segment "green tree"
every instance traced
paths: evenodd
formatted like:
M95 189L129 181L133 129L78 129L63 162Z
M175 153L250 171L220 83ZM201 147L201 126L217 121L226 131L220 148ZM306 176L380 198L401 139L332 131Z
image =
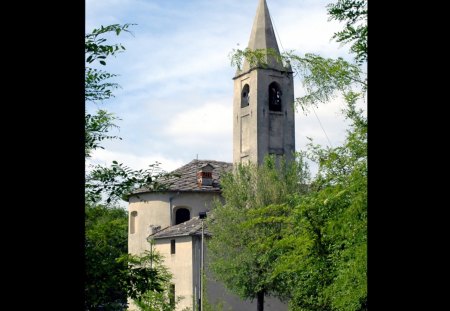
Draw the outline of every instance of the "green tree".
M138 256L127 254L128 216L124 209L117 207L93 206L87 205L85 215L85 269L86 273L85 294L86 299L85 304L87 310L96 310L101 307L105 310L123 310L123 306L127 304L127 297L137 300L149 301L149 293L156 297L165 295L167 287L171 280L171 275L161 263L161 256L155 252L147 252Z
M291 50L280 54L271 49L263 49L253 50L246 48L245 50L233 49L230 55L231 65L240 69L244 59L249 63L251 67L266 66L266 55L272 56L294 72L296 77L300 78L305 90L305 95L295 99L295 104L307 113L311 106L316 106L321 103L326 103L340 94L359 94L363 97L367 90L367 75L363 65L368 60L367 38L368 34L367 19L367 0L340 0L327 6L330 20L344 21L346 26L343 30L334 34L333 38L344 44L351 44L350 52L355 56L354 64L341 58L333 59L310 53L300 55Z
M120 200L127 200L127 195L139 188L146 187L152 189L162 189L168 184L159 182L170 176L159 168L160 163L150 164L147 169L134 170L124 164L113 161L112 165L106 166L97 165L91 168L85 179L85 199L87 203L92 204L102 203L108 205L116 204ZM125 51L125 47L121 43L110 44L107 39L108 34L119 35L124 32L130 33L129 28L132 24L113 24L95 29L85 36L85 54L86 58L85 81L85 103L102 103L114 97L113 91L120 86L110 80L118 75L91 66L106 66L107 58ZM85 157L89 158L93 150L104 147L100 144L107 139L122 139L118 136L109 134L111 130L118 127L114 122L121 119L104 109L99 109L94 113L85 113Z
M126 32L130 33L128 29L132 24L126 24L122 25L116 24L112 25L102 26L85 35L85 53L86 57L85 78L85 99L86 103L90 103L103 102L113 97L113 90L120 86L116 83L111 81L116 75L103 70L91 67L95 65L105 66L107 57L116 55L126 49L122 44L107 44L107 39L104 37L111 33L118 35L122 32ZM112 114L103 109L99 109L96 113L92 114L85 113L85 157L90 157L92 151L98 148L103 148L100 143L105 139L120 139L119 137L108 135L107 132L113 128L118 128L113 122L119 119Z
M367 309L367 122L361 111L357 111L351 101L345 115L353 122L343 145L335 148L324 148L311 144L309 149L310 157L320 163L319 172L311 186L311 191L293 208L287 220L288 226L279 243L275 244L276 251L282 254L275 265L273 277L288 280L289 287L284 288L287 296L290 296L290 310L302 311L323 310L337 310L354 311Z
M222 194L225 199L225 204L217 201L212 212L211 220L208 220L208 228L212 235L212 239L208 243L209 266L215 277L224 283L226 287L244 299L257 299L257 310L262 311L264 307L264 296L269 295L276 295L282 292L279 288L284 286L281 279L272 278L272 272L276 261L279 255L273 246L279 238L285 224L286 215L296 200L292 194L300 194L305 192L309 174L301 155L298 162L286 163L282 157L277 163L275 156L267 156L262 166L252 164L236 166L233 172L226 174L221 178Z
M336 97L339 94L351 92L359 92L364 93L367 87L367 83L364 71L359 65L350 63L342 58L334 59L328 58L324 58L316 54L308 53L302 56L298 55L291 51L280 54L271 49L266 49L251 50L247 48L244 50L233 50L231 57L231 64L239 69L246 58L251 67L263 67L267 66L265 55L270 55L282 62L295 72L295 76L300 77L305 90L305 95L296 98L295 101L296 106L301 108L304 112L308 112L311 106L317 106L321 103L325 103Z
M85 270L86 274L85 287L85 304L86 310L97 310L101 305L107 310L121 310L121 305L125 304L127 299L126 291L121 285L121 279L122 271L127 267L121 262L115 260L127 253L127 239L128 217L127 212L121 208L107 208L103 206L94 206L86 205L85 212Z
M368 35L367 14L367 0L339 0L335 3L332 3L327 6L330 21L331 20L345 21L345 25L344 29L334 34L333 39L344 44L351 43L350 52L355 54L355 60L359 63L367 62L368 58L368 43L367 39Z
M367 77L363 65L367 60L367 0L339 0L335 3L327 6L330 19L346 22L344 29L333 36L338 42L351 45L351 52L355 58L354 64L342 59L328 59L312 54L298 55L290 51L280 55L271 50L234 50L231 58L232 64L239 68L244 58L253 66L265 66L264 56L270 54L292 69L302 81L306 91L305 95L296 99L296 104L306 111L311 107L327 102L337 95L342 95L348 105L343 114L352 122L344 144L335 148L325 148L311 143L308 148L307 157L319 164L319 172L310 185L311 192L298 198L286 215L284 228L278 236L266 236L273 241L271 252L278 253L277 261L271 266L271 280L282 280L286 287L276 287L277 295L290 297L289 305L291 310L367 310L367 120L362 112L355 109L355 102L364 97L367 91ZM273 212L273 206L267 211L261 210L260 216L267 221Z
M85 196L86 202L93 203L100 202L104 196L106 204L114 204L121 200L127 201L129 194L138 189L143 188L154 190L161 190L165 189L170 185L169 178L179 176L176 174L167 173L160 169L158 162L150 165L147 169L134 170L124 164L113 161L112 165L108 167L100 165L93 166L92 171L86 176L85 183Z
M157 251L153 250L152 252L145 252L139 259L139 266L144 267L151 267L156 273L159 279L159 288L146 291L144 293L134 300L135 305L139 308L140 311L174 311L180 300L185 298L180 296L175 297L173 291L171 290L173 277L169 270L163 264L163 258Z
M85 304L85 310L122 310L127 301L127 297L139 300L142 294L149 291L160 292L164 290L163 285L166 280L166 275L159 270L143 264L149 256L132 256L127 253L128 217L126 210L114 206L118 199L126 199L126 195L140 187L161 188L157 180L164 175L157 163L149 166L147 170L134 170L116 161L109 167L96 166L86 175L85 194L86 201L85 208L85 261L86 265ZM131 24L120 25L116 24L96 29L85 37L86 66L85 83L85 94L86 104L90 103L103 102L114 96L112 91L119 86L110 80L117 75L93 68L88 65L96 63L101 66L105 66L107 57L113 56L126 49L120 44L109 44L104 36L110 33L117 35L124 31L129 33L128 28ZM98 148L103 148L100 143L106 139L119 138L109 134L110 129L118 127L113 122L119 119L102 108L93 114L85 113L85 157L89 158L92 151Z

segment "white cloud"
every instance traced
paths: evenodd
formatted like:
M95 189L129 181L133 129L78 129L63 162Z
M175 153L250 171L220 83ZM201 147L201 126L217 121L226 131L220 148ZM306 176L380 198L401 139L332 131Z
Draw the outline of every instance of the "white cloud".
M135 170L143 169L147 169L149 165L153 164L157 162L161 163L160 168L168 172L173 170L184 165L183 161L172 158L167 158L160 154L154 154L146 156L139 156L130 153L113 151L105 149L96 149L92 154L91 158L86 160L86 168L88 172L91 165L97 165L108 166L112 164L112 161L117 161Z
M245 48L248 41L258 1L224 0L172 0L168 1L148 0L86 0L86 30L112 23L138 23L132 29L134 36L123 34L113 40L122 43L128 50L114 58L108 60L106 68L109 72L121 74L116 80L123 87L115 92L116 98L102 106L121 118L119 135L124 140L104 142L105 150L97 150L92 160L108 163L115 159L134 168L144 168L149 164L160 161L166 170L172 170L196 158L232 161L232 129L233 77L235 69L230 66L229 53L234 47ZM285 50L294 49L301 54L308 52L319 53L326 57L346 56L347 48L338 48L339 44L330 42L331 35L341 27L335 22L328 22L325 6L329 1L268 0L268 6ZM345 134L345 122L336 114L340 107L338 101L319 106L316 111L333 145L342 141ZM306 136L310 136L320 143L327 144L326 139L313 113L305 117L299 112L296 116L296 145L298 150L306 144ZM296 97L303 93L300 83L296 80L295 89Z
M163 130L167 135L170 141L180 149L190 149L196 151L200 158L216 159L210 157L213 155L219 156L218 160L226 160L231 161L232 127L232 107L230 103L209 102L197 107L181 112L173 117ZM228 154L224 159L223 153Z

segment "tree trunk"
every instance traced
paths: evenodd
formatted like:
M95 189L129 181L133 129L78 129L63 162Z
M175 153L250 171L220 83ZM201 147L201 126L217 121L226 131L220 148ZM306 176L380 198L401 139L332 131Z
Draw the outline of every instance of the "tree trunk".
M264 293L265 292L261 291L257 293L257 311L264 311Z

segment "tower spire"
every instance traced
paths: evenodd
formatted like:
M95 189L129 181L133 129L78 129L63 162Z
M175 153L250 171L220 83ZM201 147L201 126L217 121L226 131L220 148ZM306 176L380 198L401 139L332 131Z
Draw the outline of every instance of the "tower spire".
M238 71L234 78L233 121L233 163L254 163L260 165L266 155L270 154L277 157L285 155L287 161L293 161L295 148L295 124L293 72L279 62L272 56L264 60L267 61L267 67L258 66L250 67L248 63L244 62L243 71ZM259 0L259 3L248 46L250 50L263 49L272 49L279 53L278 46L267 5L266 0Z
M271 20L266 0L259 0L259 4L256 13L248 45L248 48L252 50L261 49L272 49L279 54L279 50L275 34ZM267 58L263 60L267 62L268 67L273 69L280 70L284 70L283 65L279 62L277 62L275 58L271 56L265 57ZM250 70L250 65L245 59L243 67L243 72Z

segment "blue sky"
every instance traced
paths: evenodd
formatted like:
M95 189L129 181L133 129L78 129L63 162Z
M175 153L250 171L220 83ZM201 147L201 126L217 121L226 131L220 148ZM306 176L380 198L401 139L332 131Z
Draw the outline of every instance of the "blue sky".
M116 123L121 127L117 133L122 139L104 143L105 150L96 150L87 163L110 164L114 159L135 169L145 168L156 161L161 162L161 167L169 171L181 166L196 158L232 162L232 129L233 77L236 69L230 66L229 54L233 48L246 48L259 0L86 0L86 31L90 32L101 25L135 23L131 28L133 36L125 33L113 39L126 47L126 51L107 62L106 70L120 75L116 80L122 87L115 91L115 98L97 106L88 105L87 110L102 108L114 113L123 120ZM330 40L333 33L343 28L338 22L329 22L325 6L333 0L267 0L268 5L277 34L280 50L294 50L299 54L316 53L326 57L343 57L350 60L347 47ZM316 113L334 147L342 142L345 136L346 123L339 111L345 106L340 98L316 108ZM316 143L329 144L314 113L305 116L300 109L296 114L296 150L304 149L309 137L313 138ZM295 96L302 96L304 92L300 80L295 78Z

